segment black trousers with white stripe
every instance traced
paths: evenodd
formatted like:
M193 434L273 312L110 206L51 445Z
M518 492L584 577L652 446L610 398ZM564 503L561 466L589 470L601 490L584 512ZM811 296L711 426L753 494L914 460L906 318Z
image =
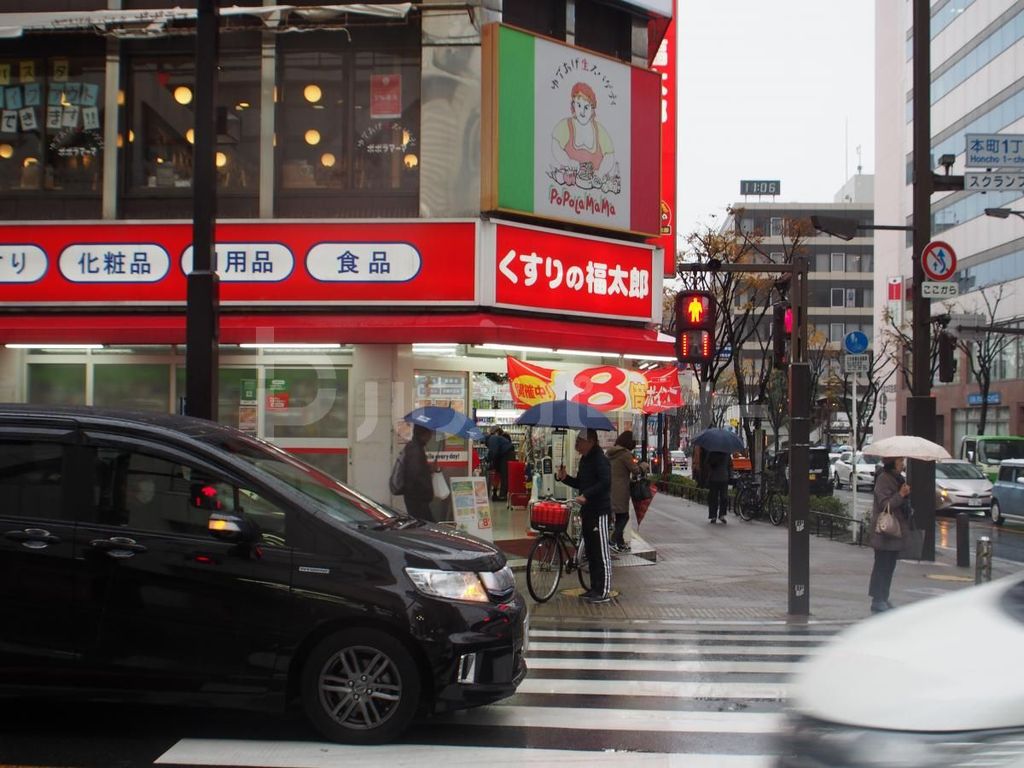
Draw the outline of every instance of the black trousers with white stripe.
M591 586L591 591L596 594L604 596L609 594L611 590L611 572L608 527L608 516L604 514L582 513L582 532L587 556L590 564Z

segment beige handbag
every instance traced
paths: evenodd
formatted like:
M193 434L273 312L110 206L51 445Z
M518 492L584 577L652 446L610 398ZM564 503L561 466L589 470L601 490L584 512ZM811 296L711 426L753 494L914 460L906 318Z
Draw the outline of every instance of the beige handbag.
M892 512L888 503L885 508L880 514L876 522L875 530L878 534L895 538L902 537L902 532L900 523L898 519Z

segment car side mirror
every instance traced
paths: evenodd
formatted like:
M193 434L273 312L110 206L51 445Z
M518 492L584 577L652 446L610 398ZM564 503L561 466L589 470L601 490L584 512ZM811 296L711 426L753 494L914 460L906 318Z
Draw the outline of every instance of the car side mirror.
M213 537L223 541L236 542L247 542L255 540L257 531L254 525L246 519L235 515L216 513L209 515L208 524L208 531Z

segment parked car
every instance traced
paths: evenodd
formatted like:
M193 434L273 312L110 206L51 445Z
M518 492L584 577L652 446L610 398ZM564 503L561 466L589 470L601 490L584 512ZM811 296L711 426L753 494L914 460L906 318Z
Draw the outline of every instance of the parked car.
M681 450L674 450L670 452L671 465L673 470L686 470L689 466L689 461L685 452Z
M828 469L828 449L824 446L811 446L808 450L809 455L808 459L809 463L808 479L811 495L822 496L833 496L834 488ZM773 472L776 479L782 486L784 493L789 494L790 485L789 456L788 450L783 450L778 453L770 463L769 471Z
M975 464L962 460L955 459L935 462L936 488L935 510L939 513L953 513L964 512L988 515L992 500L992 484L981 470Z
M1024 766L1024 664L1001 664L995 673L989 654L963 652L982 637L989 648L1011 649L1018 646L1024 629L1024 572L997 581L896 609L853 625L799 665L791 690L790 709L779 738L777 768L906 766L911 767L984 765L1017 768Z
M857 483L858 488L865 486L873 487L877 465L881 461L877 458L858 451L855 455L852 451L846 451L832 464L832 476L836 488L840 488L844 485L852 487L853 481Z
M1003 462L999 467L998 475L992 491L992 501L990 511L990 517L995 524L1002 525L1007 518L1019 521L1024 521L1024 459L1011 459Z
M1024 437L1020 436L990 435L970 435L962 438L958 457L971 462L975 464L984 471L991 481L995 482L1001 462L1010 459L1024 459Z
M69 408L0 405L0 615L9 617L0 624L0 695L223 705L278 709L297 706L326 738L367 744L396 738L416 714L485 704L512 695L525 675L526 608L502 553L488 543L398 514L275 447L229 427L187 417Z

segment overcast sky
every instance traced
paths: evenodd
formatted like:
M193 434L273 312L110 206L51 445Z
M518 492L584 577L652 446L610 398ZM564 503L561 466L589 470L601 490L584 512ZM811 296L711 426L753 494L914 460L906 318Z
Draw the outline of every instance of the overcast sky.
M873 97L874 83L874 0L679 0L678 205L679 248L684 248L683 236L705 225L720 222L728 205L740 201L740 179L780 179L780 202L829 202L858 164L856 149L860 145L864 173L874 173Z

